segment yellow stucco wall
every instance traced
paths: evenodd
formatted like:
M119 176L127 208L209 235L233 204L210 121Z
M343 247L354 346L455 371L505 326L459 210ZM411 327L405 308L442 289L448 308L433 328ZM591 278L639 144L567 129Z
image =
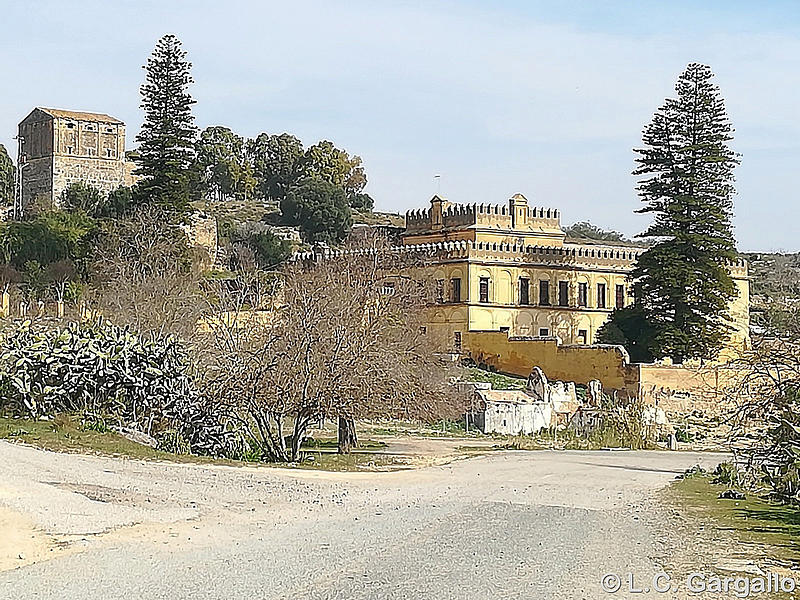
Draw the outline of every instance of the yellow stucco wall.
M553 339L544 340L520 339L509 338L504 332L470 332L464 335L464 351L477 363L492 367L499 371L528 378L534 365L540 367L549 379L568 381L585 384L594 379L600 380L607 389L626 389L635 384L636 371L630 368L627 353L619 346L576 346L562 345Z
M560 227L560 213L556 210L529 207L524 196L516 195L505 205L457 205L435 196L430 208L407 212L407 228L402 241L407 251L418 253L421 267L443 292L439 305L431 308L430 328L457 346L457 338L470 332L495 331L514 336L558 336L565 345L594 344L598 332L616 306L616 292L619 285L624 291L623 306L633 302L628 276L643 248L567 242ZM730 305L731 337L720 356L722 362L736 358L749 348L749 283L746 263L742 261L730 266L738 293ZM539 286L542 281L549 282L549 305L540 304ZM568 306L559 306L559 282L568 283ZM528 304L522 304L520 281L529 280ZM452 280L460 280L460 298L452 298L450 291ZM488 297L481 298L481 280L488 282ZM599 283L605 286L604 302L598 301ZM579 289L586 288L586 303L579 302Z
M428 269L432 280L444 282L444 303L431 308L432 325L437 325L442 314L459 314L457 323L464 328L449 328L450 331L500 331L506 328L512 336L558 335L567 344L593 343L598 330L607 319L615 305L616 285L625 286L625 305L632 300L624 272L602 271L577 271L552 267L509 264L505 261L496 263L463 261L430 265ZM558 291L561 280L569 283L569 307L558 306ZM539 306L539 286L541 281L549 282L550 306ZM449 288L453 279L461 280L461 297L459 303L452 303ZM520 304L520 279L529 279L529 305ZM587 287L587 307L578 307L579 283L585 283ZM481 277L489 280L488 302L480 302ZM605 285L605 307L598 307L598 284ZM463 309L457 313L452 310L457 306Z
M686 415L697 409L710 414L720 414L733 407L735 399L732 393L750 371L734 365L715 365L699 367L685 366L668 366L657 364L631 364L624 350L616 346L572 346L559 344L556 340L509 338L506 334L498 332L469 332L464 337L464 352L478 364L486 365L501 372L528 377L534 366L541 368L549 379L585 384L594 379L599 380L606 392L614 390L642 399L645 403L658 406L671 415Z

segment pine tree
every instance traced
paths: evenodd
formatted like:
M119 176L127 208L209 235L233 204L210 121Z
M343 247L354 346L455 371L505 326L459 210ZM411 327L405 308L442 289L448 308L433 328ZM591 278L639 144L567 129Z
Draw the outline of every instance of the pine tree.
M145 111L145 120L136 141L140 142L137 174L143 177L138 186L142 201L158 205L180 214L186 212L192 195L192 186L195 176L193 169L195 158L195 141L197 133L191 108L195 102L187 91L188 86L194 82L190 74L191 64L186 59L186 54L176 36L169 34L160 39L145 66L146 80L140 89L142 96L141 108Z
M637 212L654 214L655 220L640 237L652 238L655 242L640 258L632 275L635 298L655 332L654 349L657 355L671 356L677 364L690 357L713 358L730 330L726 320L728 304L736 290L727 265L737 257L731 222L733 207L733 170L739 163L739 156L727 145L732 139L732 128L718 87L711 80L714 75L708 66L691 63L679 78L676 86L677 98L667 100L643 131L644 148L635 150L639 155L633 175L642 177L637 186L639 196L646 206Z
M13 204L14 200L15 167L4 146L0 143L0 206L9 206Z

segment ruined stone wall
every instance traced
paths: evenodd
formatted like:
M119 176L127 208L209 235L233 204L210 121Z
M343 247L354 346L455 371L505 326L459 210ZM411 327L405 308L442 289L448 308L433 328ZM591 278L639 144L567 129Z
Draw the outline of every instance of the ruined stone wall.
M578 346L560 345L556 339L509 338L505 333L487 332L470 332L464 335L464 353L480 364L484 364L501 372L527 377L537 365L548 378L585 384L594 379L600 380L605 391L616 391L641 398L646 404L656 406L671 416L684 416L698 410L708 415L721 415L732 407L733 395L748 372L746 368L731 364L704 366L645 364L631 364L624 348L617 346Z
M669 414L687 414L695 410L699 410L707 414L721 414L730 408L733 394L748 373L746 369L732 365L721 365L706 367L650 365L636 365L638 385L634 389L645 402L659 407Z
M189 246L195 250L196 256L202 267L208 269L213 267L216 261L218 250L218 228L216 218L212 216L197 212L190 216L188 224L184 225L183 229L187 235Z
M636 384L636 369L631 369L627 352L620 346L563 346L554 338L514 338L502 332L466 332L464 336L464 352L476 362L492 367L501 372L527 377L534 366L539 366L549 379L585 384L594 379L601 380L605 389L626 390Z
M485 433L494 433L512 435L526 434L530 435L552 426L554 413L552 404L542 402L528 403L496 402L486 401L481 430Z

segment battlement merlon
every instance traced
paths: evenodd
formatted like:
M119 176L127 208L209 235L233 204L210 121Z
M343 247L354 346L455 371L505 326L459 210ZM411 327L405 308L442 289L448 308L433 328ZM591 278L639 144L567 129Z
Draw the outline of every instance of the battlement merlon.
M526 198L521 194L516 194L505 204L462 204L452 203L437 195L432 198L430 208L426 209L411 210L406 213L406 234L416 234L465 229L482 229L500 232L528 234L542 234L559 238L563 241L564 234L560 226L560 213L558 209L529 206Z

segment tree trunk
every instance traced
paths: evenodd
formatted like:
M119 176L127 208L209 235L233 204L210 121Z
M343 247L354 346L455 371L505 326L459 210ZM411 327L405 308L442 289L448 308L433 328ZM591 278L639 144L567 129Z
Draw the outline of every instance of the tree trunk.
M349 454L352 448L357 446L358 442L354 419L349 417L339 416L338 421L338 454Z

